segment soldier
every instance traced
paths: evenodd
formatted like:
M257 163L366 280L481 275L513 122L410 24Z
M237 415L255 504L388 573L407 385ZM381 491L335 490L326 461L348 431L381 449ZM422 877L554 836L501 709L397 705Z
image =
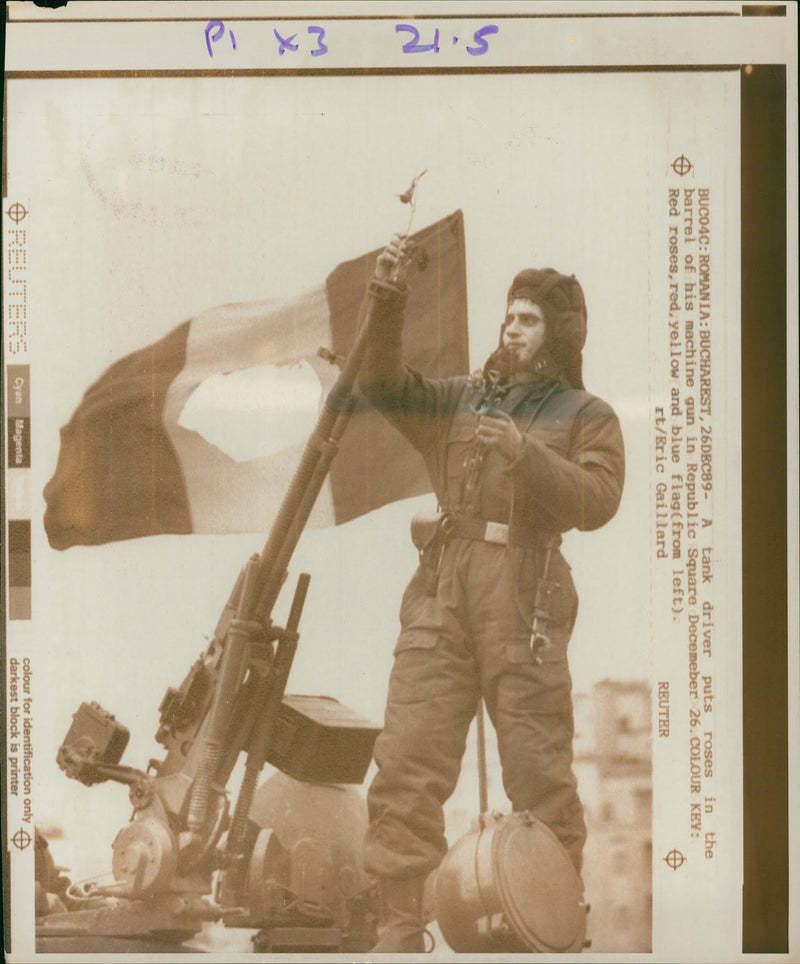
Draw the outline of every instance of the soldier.
M624 483L624 449L619 423L609 404L584 391L581 354L586 334L586 309L579 281L550 269L520 271L511 283L498 346L480 373L438 381L403 368L401 344L405 291L390 281L406 245L396 235L378 258L375 274L384 291L360 384L367 396L424 456L441 511L434 517L412 521L412 537L420 553L420 564L404 594L383 730L374 748L378 771L368 793L369 825L365 843L365 868L381 882L382 912L375 952L411 953L424 950L422 904L425 880L447 851L442 805L455 789L470 723L482 696L497 736L505 790L515 811L529 810L556 834L580 873L586 830L572 766L573 719L567 646L577 615L577 597L568 566L559 550L563 531L598 529L615 515Z

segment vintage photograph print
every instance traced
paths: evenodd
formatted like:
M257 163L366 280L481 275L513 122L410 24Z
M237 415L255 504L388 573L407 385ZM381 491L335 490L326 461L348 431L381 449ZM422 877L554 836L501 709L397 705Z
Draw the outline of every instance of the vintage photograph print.
M796 71L795 11L764 4L624 4L250 3L77 4L54 10L8 3L3 166L4 635L3 888L7 955L11 961L186 955L209 960L425 955L428 960L544 955L722 962L799 950L789 922L789 804L797 785L788 750L797 743L797 632L785 589L797 560L786 531L795 478L787 475L786 381L797 340L784 340L797 282L786 240L797 132L785 123ZM758 554L762 532L778 559Z

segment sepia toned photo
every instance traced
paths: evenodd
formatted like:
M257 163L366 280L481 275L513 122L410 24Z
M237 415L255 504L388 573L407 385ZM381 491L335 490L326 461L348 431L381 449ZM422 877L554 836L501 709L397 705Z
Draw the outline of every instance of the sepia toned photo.
M9 3L4 117L5 952L10 959L425 955L431 961L488 955L651 955L656 960L741 960L747 955L797 954L788 887L798 858L788 826L796 786L796 617L784 589L796 565L785 514L775 520L762 504L792 505L785 381L793 376L784 322L796 293L785 215L790 210L795 130L787 131L787 81L796 76L795 14L767 4L71 4L59 11ZM773 436L762 475L753 475L756 414ZM753 533L789 547L776 570L760 560ZM781 388L765 397L755 386L767 366ZM761 309L783 325L776 335L753 323Z

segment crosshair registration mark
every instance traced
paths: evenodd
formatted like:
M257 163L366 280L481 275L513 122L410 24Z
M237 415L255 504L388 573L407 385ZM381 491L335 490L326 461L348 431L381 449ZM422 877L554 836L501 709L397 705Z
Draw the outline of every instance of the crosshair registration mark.
M676 849L672 849L663 859L664 861L673 871L678 869L682 866L686 859L680 851Z
M671 166L675 172L680 176L684 176L692 170L692 164L688 158L682 154L674 160Z
M23 827L16 832L12 838L12 841L19 850L23 850L27 848L31 842L31 836Z
M24 206L18 202L15 202L8 208L7 213L8 215L14 223L18 224L25 218L28 212Z

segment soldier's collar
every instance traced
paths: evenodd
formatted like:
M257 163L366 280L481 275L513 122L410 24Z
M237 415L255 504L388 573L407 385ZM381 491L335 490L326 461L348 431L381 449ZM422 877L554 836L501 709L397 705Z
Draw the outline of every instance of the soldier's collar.
M514 373L508 380L509 385L524 383L547 383L560 380L562 373L561 368L547 351L542 351L535 357L531 370Z

